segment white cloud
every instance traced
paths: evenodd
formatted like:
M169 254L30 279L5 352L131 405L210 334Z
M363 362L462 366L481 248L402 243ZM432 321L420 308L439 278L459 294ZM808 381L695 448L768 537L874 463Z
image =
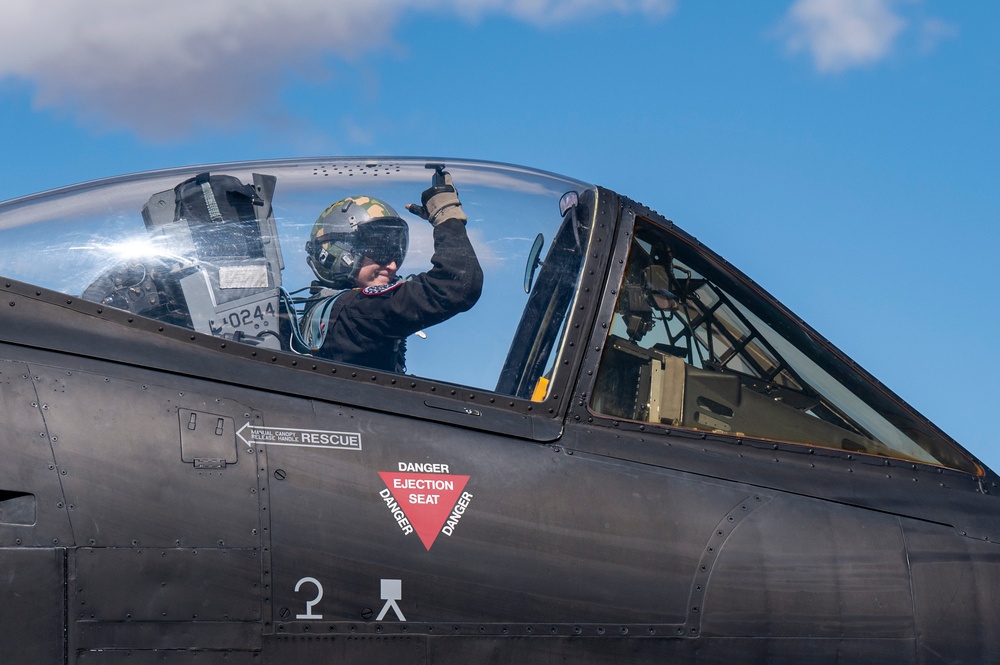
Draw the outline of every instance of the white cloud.
M807 51L812 58L817 69L822 72L838 72L849 68L871 64L883 59L890 53L897 38L906 26L906 21L894 11L891 0L796 0L789 10L783 27L787 34L789 49L794 52Z
M242 122L254 113L278 113L281 76L291 71L306 75L325 74L322 57L333 54L350 60L376 48L392 47L395 25L405 12L453 12L469 19L501 14L540 26L612 12L664 16L672 10L675 0L292 0L56 0L6 0L0 10L0 79L12 77L32 83L37 107L65 110L99 127L129 127L148 137L171 138L201 125L222 126ZM349 97L357 103L356 90Z

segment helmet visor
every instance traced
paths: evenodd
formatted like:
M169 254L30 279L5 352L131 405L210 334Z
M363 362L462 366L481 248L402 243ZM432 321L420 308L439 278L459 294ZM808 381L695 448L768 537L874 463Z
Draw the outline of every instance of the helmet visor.
M388 265L392 263L396 263L397 268L401 266L408 250L408 228L404 220L397 218L381 218L359 226L356 239L355 252L379 265Z

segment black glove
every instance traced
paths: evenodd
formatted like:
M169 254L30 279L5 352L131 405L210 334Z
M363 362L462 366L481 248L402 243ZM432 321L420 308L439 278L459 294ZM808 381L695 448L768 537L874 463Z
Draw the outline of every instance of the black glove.
M406 209L412 213L431 222L435 226L447 219L457 219L465 223L467 220L467 216L462 207L450 173L439 169L433 176L431 187L425 190L421 197L422 205L414 204L407 204Z

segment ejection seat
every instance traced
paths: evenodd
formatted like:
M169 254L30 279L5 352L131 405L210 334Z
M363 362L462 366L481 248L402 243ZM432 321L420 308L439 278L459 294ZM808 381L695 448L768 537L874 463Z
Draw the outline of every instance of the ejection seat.
M282 334L281 285L282 257L271 203L277 178L253 173L253 184L245 184L231 175L212 175L206 172L150 197L142 209L150 250L135 258L115 263L82 293L83 298L220 337L271 348L288 348L288 335Z

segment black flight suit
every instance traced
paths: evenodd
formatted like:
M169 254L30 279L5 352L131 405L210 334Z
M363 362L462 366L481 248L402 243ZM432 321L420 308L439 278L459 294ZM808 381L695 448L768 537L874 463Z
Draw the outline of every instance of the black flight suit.
M447 219L434 227L434 253L431 259L433 266L429 271L389 285L349 290L338 296L330 313L325 341L315 355L335 361L391 371L401 371L399 344L411 334L444 321L473 307L482 293L483 273L462 221Z

